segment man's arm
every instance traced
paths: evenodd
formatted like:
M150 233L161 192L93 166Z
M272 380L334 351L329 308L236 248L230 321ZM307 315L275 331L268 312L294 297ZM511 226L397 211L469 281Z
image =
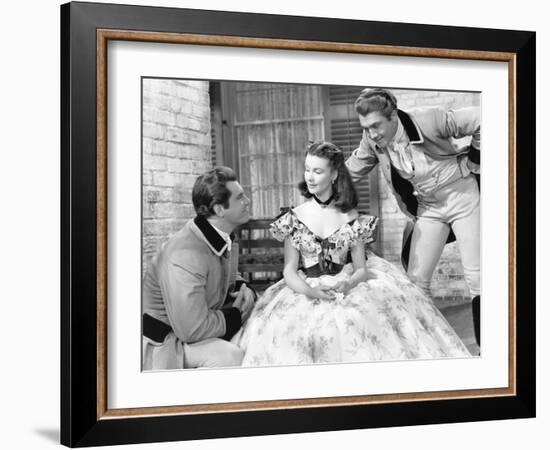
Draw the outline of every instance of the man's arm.
M370 172L378 163L378 158L368 142L365 132L364 132L359 146L346 161L346 165L350 173L353 182L356 183Z
M210 309L206 299L206 277L208 270L207 263L202 255L194 255L190 252L186 252L185 258L171 258L164 262L159 273L159 281L168 317L173 330L177 337L184 342L194 342L214 337L225 337L231 333L234 334L241 327L241 318L240 311L236 308L228 308L223 311Z
M246 321L254 305L257 298L257 294L255 290L249 287L244 279L238 271L239 253L239 247L238 243L233 242L230 259L229 269L231 274L230 279L234 280L229 287L224 305L229 305L238 306L241 313L241 319L243 323ZM224 306L224 311L226 310L227 306Z
M443 137L447 138L452 137L457 139L471 135L471 141L469 147L460 149L464 156L460 157L461 161L464 161L470 171L475 173L479 173L480 155L480 133L481 111L479 107L468 107L455 110L451 110L446 112L441 126Z
M471 136L472 138L471 146L477 150L480 150L481 132L481 111L479 107L475 106L446 111L440 120L440 130L442 137L447 138L452 137L458 139L467 136Z

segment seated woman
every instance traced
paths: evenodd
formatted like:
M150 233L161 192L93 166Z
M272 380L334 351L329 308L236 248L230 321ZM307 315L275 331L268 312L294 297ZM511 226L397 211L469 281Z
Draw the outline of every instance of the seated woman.
M356 212L357 194L345 165L343 152L331 143L317 142L309 146L306 154L304 179L299 186L305 202L282 216L271 225L272 233L278 240L284 240L284 278L266 290L258 301L247 323L232 340L245 351L243 366L278 365L426 358L462 357L471 356L463 343L430 299L396 267L369 251L366 263L365 245L373 241L377 220L374 216L360 215Z

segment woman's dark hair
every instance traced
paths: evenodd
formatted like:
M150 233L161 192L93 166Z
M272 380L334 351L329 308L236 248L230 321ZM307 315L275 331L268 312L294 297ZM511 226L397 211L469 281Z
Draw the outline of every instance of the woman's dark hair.
M343 212L345 213L355 208L358 203L358 196L350 175L345 163L344 155L341 149L332 143L323 141L317 141L309 145L306 152L306 156L309 155L315 156L329 160L329 164L332 169L337 171L337 176L336 183L333 184L333 192L335 201L334 205ZM310 198L314 195L309 192L304 178L298 185L300 192L304 197Z
M397 109L397 101L394 95L386 89L378 88L371 89L364 89L356 100L355 103L355 110L359 115L364 116L371 112L379 112L389 119L393 111Z
M192 192L192 201L196 212L198 216L209 217L215 214L214 209L214 205L218 204L222 204L225 208L229 208L229 199L231 194L230 190L226 187L226 183L230 181L237 181L236 173L231 168L219 166L212 169L199 176L195 181Z

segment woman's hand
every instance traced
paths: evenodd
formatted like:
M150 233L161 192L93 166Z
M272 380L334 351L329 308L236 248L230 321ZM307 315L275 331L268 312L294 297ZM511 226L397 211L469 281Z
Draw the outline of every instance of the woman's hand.
M331 288L334 292L339 292L343 294L347 294L347 293L352 287L352 283L348 280L342 280L338 282Z
M311 298L316 298L324 300L333 300L335 296L334 295L333 288L327 286L321 285L318 286L310 289L309 293L307 296Z

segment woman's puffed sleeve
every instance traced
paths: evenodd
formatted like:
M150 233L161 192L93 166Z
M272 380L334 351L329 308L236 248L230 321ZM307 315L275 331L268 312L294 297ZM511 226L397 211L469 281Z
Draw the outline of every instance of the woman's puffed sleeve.
M376 234L379 217L375 216L365 215L360 215L353 224L352 228L354 232L354 240L359 241L366 245L371 243L376 240Z
M293 214L291 212L287 212L270 224L270 231L273 237L279 241L284 241L287 237L292 236L295 226L295 222Z

